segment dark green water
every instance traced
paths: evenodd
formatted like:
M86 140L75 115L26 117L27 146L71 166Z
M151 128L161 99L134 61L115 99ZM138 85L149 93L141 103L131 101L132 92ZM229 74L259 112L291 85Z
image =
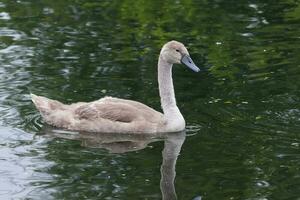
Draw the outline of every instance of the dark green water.
M227 200L241 199L250 200L300 200L300 12L300 2L296 0L243 1L207 0L195 1L190 0L172 1L114 1L70 0L60 1L40 0L0 0L0 199L131 199L162 199L162 192L166 199L174 199L175 189L178 199ZM177 102L188 124L186 133L169 135L158 138L124 135L94 135L64 132L45 126L30 100L29 92L60 100L67 103L94 100L108 95L140 101L160 111L156 74L157 57L162 44L172 39L180 41L187 45L195 62L208 70L197 74L181 66L174 67L174 77ZM176 165L175 185L171 184ZM161 179L167 184L160 186Z

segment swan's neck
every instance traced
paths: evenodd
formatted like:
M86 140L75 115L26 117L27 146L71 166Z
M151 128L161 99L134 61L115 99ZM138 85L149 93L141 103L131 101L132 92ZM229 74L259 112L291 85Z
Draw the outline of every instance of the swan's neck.
M177 129L184 129L185 125L185 124L184 120L176 104L176 102L172 77L172 64L171 64L166 61L160 55L158 63L158 74L159 92L161 101L161 105L166 119L169 124L174 124L181 127L177 127ZM174 125L172 125L175 129Z
M161 177L160 186L162 194L163 200L177 200L177 196L175 190L174 182L176 174L175 168L176 166L176 162L181 150L181 148L184 142L185 138L185 132L180 132L180 133L167 138L164 143L164 148L162 153L163 157L163 159L161 167Z

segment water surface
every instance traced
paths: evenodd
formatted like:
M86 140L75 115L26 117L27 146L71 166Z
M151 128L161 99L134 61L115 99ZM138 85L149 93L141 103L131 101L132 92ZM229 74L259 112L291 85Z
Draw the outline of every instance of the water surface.
M291 0L265 1L227 1L223 0L205 1L188 0L156 2L148 1L67 1L0 0L0 160L0 199L163 199L174 199L176 194L178 199L247 199L252 200L279 199L300 199L300 156L299 152L300 138L300 56L300 2ZM29 99L30 92L59 100L68 103L79 101L90 101L106 96L112 96L140 101L160 111L156 75L157 58L162 44L172 39L181 41L188 47L194 62L207 69L200 73L193 73L180 65L173 67L177 102L187 122L187 132L178 138L162 136L157 138L128 136L92 136L66 132L46 126ZM176 164L176 178L173 186L172 182ZM160 185L161 180L167 180L168 185ZM167 149L174 153L165 157Z

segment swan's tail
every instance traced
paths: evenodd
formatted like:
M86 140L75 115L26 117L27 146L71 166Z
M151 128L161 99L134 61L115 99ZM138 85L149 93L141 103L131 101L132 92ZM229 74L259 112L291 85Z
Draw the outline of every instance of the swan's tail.
M72 113L68 111L68 105L65 105L55 100L48 99L48 98L31 94L31 98L33 102L36 107L40 112L45 122L49 124L54 126L59 127L70 129L70 124L72 124Z
M31 93L31 98L33 102L36 107L41 113L41 114L46 115L44 114L49 114L54 111L63 108L63 104L55 100L52 100L45 97L35 95Z

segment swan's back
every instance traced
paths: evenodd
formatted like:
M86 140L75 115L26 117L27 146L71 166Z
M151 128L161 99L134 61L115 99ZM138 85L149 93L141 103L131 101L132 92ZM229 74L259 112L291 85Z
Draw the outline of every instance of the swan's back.
M68 129L81 131L100 132L158 132L156 130L164 124L163 115L151 108L141 103L134 101L110 97L106 97L99 100L87 103L83 102L68 105L60 103L60 102L43 97L32 95L32 99L37 108L40 112L44 120L49 124L59 127Z

